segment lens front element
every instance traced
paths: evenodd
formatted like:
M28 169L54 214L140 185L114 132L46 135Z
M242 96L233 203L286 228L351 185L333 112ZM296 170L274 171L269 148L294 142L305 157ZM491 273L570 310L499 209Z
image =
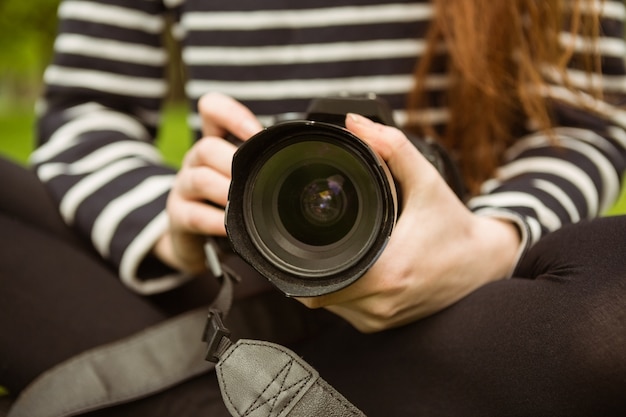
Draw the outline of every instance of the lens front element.
M300 199L302 212L307 221L313 224L323 227L334 225L345 213L348 205L347 201L347 197L343 187L346 179L341 175L337 174L326 178L319 178L314 180L303 189Z
M285 178L279 191L277 204L278 218L288 233L297 240L305 244L316 246L329 245L338 241L349 233L355 223L359 210L359 204L357 192L349 179L335 167L322 163L306 164L296 169Z
M370 244L380 228L380 208L381 194L371 180L372 175L369 168L344 147L329 142L321 138L303 138L303 140L289 144L271 155L260 164L250 183L249 192L243 197L250 209L246 218L248 232L261 254L279 268L306 278L310 278L338 272L347 268L357 261L360 253Z

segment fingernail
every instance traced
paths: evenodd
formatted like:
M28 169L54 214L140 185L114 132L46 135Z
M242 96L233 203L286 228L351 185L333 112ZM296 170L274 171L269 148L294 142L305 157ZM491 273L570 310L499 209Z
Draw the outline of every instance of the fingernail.
M367 125L372 123L371 120L365 117L358 114L352 113L348 113L348 115L347 115L354 123L362 125Z
M259 123L253 120L245 120L240 124L240 128L242 131L242 133L245 133L247 138L248 137L252 136L260 131Z

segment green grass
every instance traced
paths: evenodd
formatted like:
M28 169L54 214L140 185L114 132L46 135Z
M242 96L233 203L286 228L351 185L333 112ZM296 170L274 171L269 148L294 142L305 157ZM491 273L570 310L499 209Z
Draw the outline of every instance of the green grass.
M0 154L21 163L26 163L28 156L32 151L34 146L33 130L34 124L34 116L31 110L23 108L0 112ZM187 110L185 105L173 103L166 106L162 126L156 143L163 155L166 163L174 167L179 167L184 154L191 144L191 134L186 124ZM626 187L625 187L618 202L605 214L612 215L626 214Z
M16 110L6 111L0 114L0 154L13 160L22 163L26 163L28 157L34 146L33 130L34 126L34 116L32 112L26 109L14 109Z
M621 196L614 206L605 214L608 216L619 215L626 214L626 185L622 190ZM625 179L625 184L626 182L626 177Z
M166 162L170 165L176 167L180 167L182 159L185 153L190 147L192 143L192 136L187 124L188 109L184 104L168 104L164 110L163 122L157 138L157 145L163 155Z

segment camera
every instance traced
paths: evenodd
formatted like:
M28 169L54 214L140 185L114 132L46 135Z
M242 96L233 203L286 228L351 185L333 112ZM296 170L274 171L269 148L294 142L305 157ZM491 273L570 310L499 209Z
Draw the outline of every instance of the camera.
M344 123L347 112L357 113L383 124L395 125L390 108L382 99L374 97L355 98L339 97L312 100L304 119L280 122L266 128L242 144L235 154L232 165L232 177L225 220L228 239L234 251L276 287L288 296L302 297L317 296L342 289L360 278L373 264L385 248L399 214L399 194L392 176L384 161L364 142L346 129ZM433 142L411 138L414 144L440 172L460 197L462 188L456 169L447 154Z

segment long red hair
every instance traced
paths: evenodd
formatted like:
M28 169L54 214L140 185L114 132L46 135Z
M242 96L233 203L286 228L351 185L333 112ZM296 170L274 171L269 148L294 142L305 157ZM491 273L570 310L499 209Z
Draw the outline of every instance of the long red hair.
M515 138L521 127L530 119L548 132L554 123L546 95L538 93L548 82L542 68L550 67L567 80L566 69L576 54L576 64L589 72L599 72L600 62L598 53L575 54L573 41L566 45L559 39L564 30L591 39L597 39L599 32L599 7L601 0L434 0L435 15L428 37L425 55L415 70L416 85L409 99L409 114L419 115L421 108L431 107L426 94L426 79L433 71L441 57L448 56L445 66L451 82L445 94L445 101L451 114L445 130L441 132L422 120L409 117L408 128L423 134L437 137L458 158L462 174L470 191L476 192L483 181L491 176L501 161L503 151ZM446 52L442 55L442 44Z

